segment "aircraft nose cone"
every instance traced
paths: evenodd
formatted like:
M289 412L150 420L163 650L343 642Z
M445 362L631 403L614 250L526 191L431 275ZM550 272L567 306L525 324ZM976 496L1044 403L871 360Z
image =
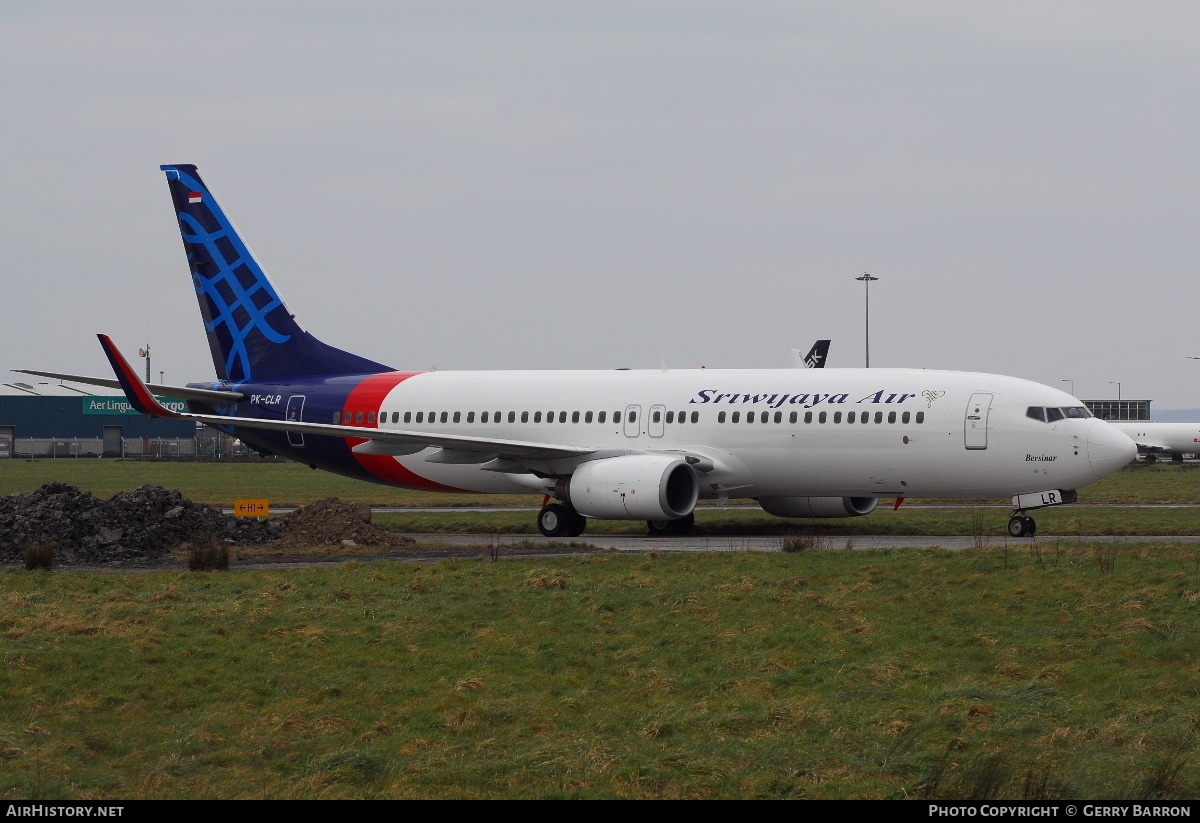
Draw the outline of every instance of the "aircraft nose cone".
M1088 460L1091 471L1098 479L1106 476L1128 464L1137 454L1136 444L1125 434L1103 421L1098 420L1093 422L1088 434Z

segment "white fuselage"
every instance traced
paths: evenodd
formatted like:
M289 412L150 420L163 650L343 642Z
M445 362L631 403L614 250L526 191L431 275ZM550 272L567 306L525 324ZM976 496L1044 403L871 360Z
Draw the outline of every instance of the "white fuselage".
M419 373L395 386L378 406L381 428L596 448L596 456L549 463L546 473L567 473L582 461L623 453L684 453L700 459L702 497L815 496L996 497L1047 489L1074 489L1113 472L1134 458L1135 444L1109 424L1091 417L1045 422L1027 417L1029 407L1082 407L1082 403L1062 391L1025 380L989 374L905 369L442 372ZM438 450L392 458L420 477L449 487L480 492L528 491L528 485L503 472L482 470L479 460L463 464L429 462Z
M1200 453L1200 424L1190 423L1163 423L1144 421L1111 421L1110 425L1130 437L1138 446L1140 450L1151 453L1160 452L1171 452L1177 454L1191 454Z

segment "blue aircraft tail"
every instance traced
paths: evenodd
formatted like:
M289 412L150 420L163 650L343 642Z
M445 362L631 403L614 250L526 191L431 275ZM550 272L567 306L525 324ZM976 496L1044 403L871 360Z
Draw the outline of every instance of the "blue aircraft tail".
M275 288L192 165L161 165L168 181L218 377L231 382L270 380L302 375L388 372L391 368L325 344L298 326Z

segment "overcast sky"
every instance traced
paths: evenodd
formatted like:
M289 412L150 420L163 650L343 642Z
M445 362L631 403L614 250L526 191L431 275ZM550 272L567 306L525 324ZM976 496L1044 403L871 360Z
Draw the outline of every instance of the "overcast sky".
M859 367L864 357L864 270L880 278L871 288L871 365L963 369L1017 375L1097 398L1150 398L1161 409L1200 407L1200 338L1200 5L1193 2L636 2L124 3L4 1L0 9L0 365L107 375L95 332L108 332L130 356L149 340L155 373L174 383L211 379L213 372L160 163L195 163L305 327L329 343L404 369L659 367L785 367L789 349L832 337L831 367Z

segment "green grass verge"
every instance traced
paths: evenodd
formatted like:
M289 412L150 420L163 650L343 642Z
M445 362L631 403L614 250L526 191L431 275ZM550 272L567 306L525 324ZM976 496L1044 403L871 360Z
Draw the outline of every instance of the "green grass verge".
M397 489L338 476L289 462L239 463L94 459L22 460L0 460L0 495L18 492L29 493L49 481L67 482L106 498L145 483L179 489L192 499L216 505L230 506L235 498L269 498L275 506L297 505L332 496L383 506L457 506L480 507L540 504L539 495L500 495L442 494ZM1080 490L1081 503L1200 503L1200 463L1179 465L1133 465Z
M460 506L463 512L376 515L377 522L402 533L480 533L537 534L532 513L487 511L496 506L539 506L541 498L535 495L445 495L391 488L315 471L291 462L241 463L63 459L34 461L0 460L0 494L30 492L52 479L71 483L104 498L147 482L179 489L191 499L227 507L238 497L267 498L277 507L297 505L332 496L383 506ZM776 518L761 512L702 506L697 512L698 533L714 535L812 533L834 535L879 534L909 535L922 534L1004 536L1009 512L1004 508L919 509L908 506L893 513L888 501L881 501L880 509L866 518L812 521ZM1087 506L1070 506L1036 512L1040 535L1200 535L1200 509L1164 509L1144 510ZM1086 502L1200 503L1200 476L1195 465L1131 466L1085 489L1080 498ZM641 522L590 521L590 534L641 534L645 528Z
M832 537L862 535L932 535L977 536L994 541L1007 537L1008 508L962 508L879 510L865 517L824 520L779 519L757 509L698 509L693 535L727 536L748 535L826 535ZM1039 536L1067 537L1089 535L1200 535L1200 508L1154 509L1067 506L1062 508L1035 511ZM399 533L462 534L538 534L533 512L500 512L483 509L448 512L377 513L372 522ZM646 534L646 524L642 521L588 521L587 534Z
M1013 550L605 555L512 562L368 563L286 572L107 574L0 571L0 630L5 640L0 678L0 795L6 799L476 797L1098 798L1167 799L1197 797L1200 708L1196 626L1200 601L1200 552L1169 545L1074 547L1044 544Z
M230 508L236 498L269 499L272 505L282 507L300 505L328 497L337 497L378 506L475 506L538 505L542 497L535 495L488 495L468 494L446 495L395 488L348 478L322 471L316 471L297 463L280 461L244 462L209 462L102 459L0 460L0 495L31 492L50 481L69 483L104 499L147 483L180 490L192 500Z

